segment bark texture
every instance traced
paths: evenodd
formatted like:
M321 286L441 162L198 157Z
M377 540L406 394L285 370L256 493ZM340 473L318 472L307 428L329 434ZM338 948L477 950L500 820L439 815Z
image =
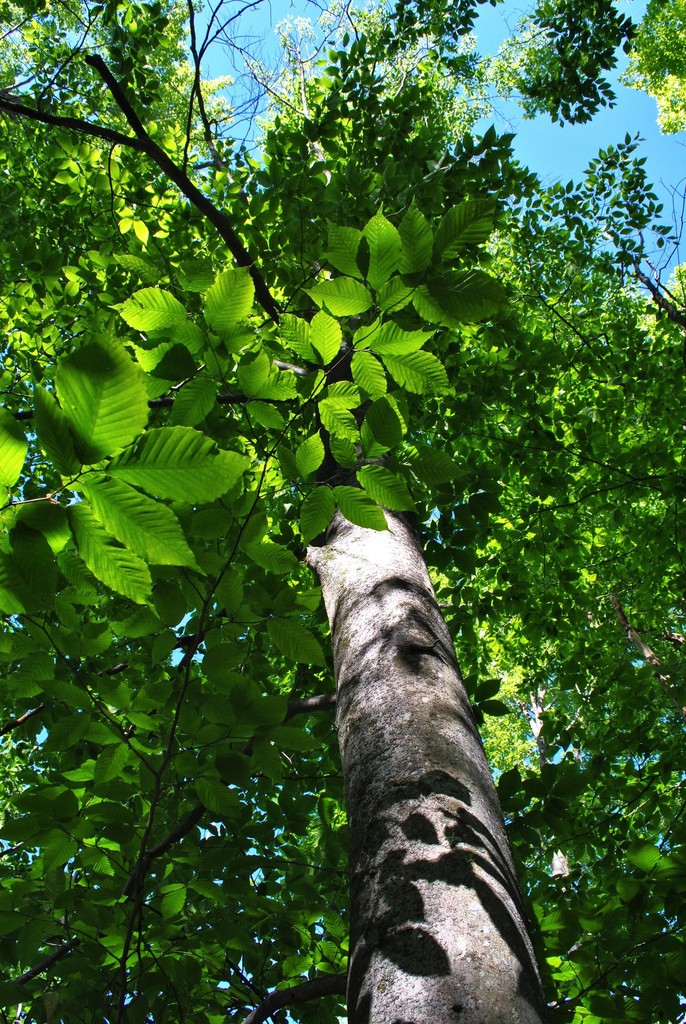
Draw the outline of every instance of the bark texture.
M417 536L407 518L387 512L388 533L357 528L337 514L322 546L308 549L308 562L319 575L331 627L337 685L337 723L345 778L350 837L351 933L348 1009L350 1024L539 1024L543 1019L541 988L498 801L445 622L436 601Z

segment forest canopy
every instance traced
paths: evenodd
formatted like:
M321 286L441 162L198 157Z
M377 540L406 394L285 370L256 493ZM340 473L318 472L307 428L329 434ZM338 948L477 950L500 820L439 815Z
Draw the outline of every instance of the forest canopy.
M680 130L684 71L677 45L684 5L652 2L638 25L613 0L539 0L496 55L480 55L473 34L480 8L473 0L311 5L282 25L282 56L274 67L254 36L256 1L26 0L0 4L0 321L2 328L0 435L0 741L0 1021L13 1022L330 1022L395 1020L394 992L346 981L349 954L443 986L460 957L429 934L429 889L476 893L523 978L535 951L549 1022L675 1024L686 1019L686 927L684 390L686 311L678 225L665 221L636 136L609 140L577 182L544 184L512 155L512 135L474 127L495 96L520 95L524 112L582 124L614 100L611 76L623 51L634 83L657 96L663 131ZM409 799L400 847L351 825L361 805L352 745L366 723L388 738L389 763L411 761L425 741L417 706L439 719L438 676L451 670L469 698L491 768L509 842L459 830L493 783L444 771L383 785L377 809ZM346 649L356 650L355 612L368 608L382 677L402 661L414 689L390 694L381 708L360 696L374 673L363 657L346 669ZM384 852L380 906L358 896L355 865L377 843ZM397 587L381 618L376 577L344 560L367 545ZM460 993L436 1020L479 1020L476 984L457 978ZM439 836L432 802L461 809ZM399 582L392 560L401 547L413 563ZM532 1022L545 1015L521 983Z

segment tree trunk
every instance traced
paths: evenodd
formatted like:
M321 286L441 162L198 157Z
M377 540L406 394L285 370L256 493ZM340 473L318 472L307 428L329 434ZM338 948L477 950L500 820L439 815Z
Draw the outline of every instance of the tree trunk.
M348 1008L350 1024L478 1024L543 1021L543 1003L540 982L497 798L448 632L433 592L420 545L407 517L387 512L390 531L378 532L354 526L337 513L322 547L310 546L307 559L320 578L331 628L337 686L337 723L345 779L350 838L351 935Z

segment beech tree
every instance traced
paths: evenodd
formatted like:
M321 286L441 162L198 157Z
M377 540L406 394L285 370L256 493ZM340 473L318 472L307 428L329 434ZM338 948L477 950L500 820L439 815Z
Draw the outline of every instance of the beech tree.
M202 79L209 45L241 46L238 19L255 5L223 2L211 8L131 1L8 7L2 55L2 232L3 409L0 415L0 478L5 491L0 552L3 774L0 1004L4 1021L322 1021L381 1022L682 1020L685 835L683 794L683 309L678 276L667 287L651 274L650 229L661 249L672 243L631 138L607 146L580 183L545 188L510 155L511 136L470 135L470 99L484 95L469 33L476 6L427 0L372 12L333 11L328 40L310 53L293 46L283 78L269 82L249 52L249 72L272 96L255 146L234 138L247 94ZM543 6L538 13L561 51L578 35L574 12L596 28L587 54L599 69L610 67L628 26L580 3ZM593 115L600 94L580 84L570 107L570 63L562 60L544 106L556 116ZM497 792L476 725L493 759Z

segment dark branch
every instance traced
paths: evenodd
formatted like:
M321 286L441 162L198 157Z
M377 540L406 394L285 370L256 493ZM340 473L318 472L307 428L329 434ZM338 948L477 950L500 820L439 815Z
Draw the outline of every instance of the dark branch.
M16 979L16 984L25 984L42 973L77 947L80 943L80 939L74 938L63 944L38 964L26 972Z
M289 701L285 717L285 721L301 713L311 713L319 711L326 711L335 709L336 703L336 693L327 693L311 697Z
M221 394L216 397L217 405L239 405L252 401L248 396L241 394ZM273 360L273 365L279 370L292 372L299 376L307 376L310 371L304 368L278 360ZM169 408L173 407L176 394L148 400L148 407L152 409ZM27 421L33 418L35 412L31 409L25 409L13 413L14 419L18 421ZM270 400L276 402L290 402L290 399L275 398Z
M330 995L346 995L347 976L341 973L333 975L321 975L313 979L286 989L271 992L260 1005L253 1010L245 1019L243 1024L261 1024L278 1009L309 1001Z
M51 114L27 107L13 98L0 95L0 110L9 114L93 136L116 145L126 146L148 155L216 229L239 266L247 267L255 287L256 298L269 317L275 322L279 321L280 311L254 261L234 230L225 214L216 207L191 181L188 177L149 136L123 91L99 54L85 57L86 63L95 69L104 81L135 135L132 137L90 122Z
M10 732L16 728L22 725L34 716L38 714L43 710L45 706L44 704L40 704L39 706L26 712L22 715L10 721L0 728L0 737Z
M686 331L686 313L678 309L676 305L668 300L656 283L651 280L647 275L642 272L638 263L634 263L634 270L638 279L649 291L653 300L658 307L665 312L668 318L682 329Z
M279 321L280 310L266 285L251 256L232 227L227 217L192 183L188 177L148 135L119 84L99 55L90 55L85 58L87 64L95 69L102 78L135 134L142 149L179 188L182 192L218 231L239 266L247 267L255 286L256 298L269 317L275 322Z
M115 145L122 145L143 152L145 148L138 139L124 135L114 130L86 121L70 117L59 116L27 107L16 100L0 94L0 111L64 129L77 131L103 140Z

